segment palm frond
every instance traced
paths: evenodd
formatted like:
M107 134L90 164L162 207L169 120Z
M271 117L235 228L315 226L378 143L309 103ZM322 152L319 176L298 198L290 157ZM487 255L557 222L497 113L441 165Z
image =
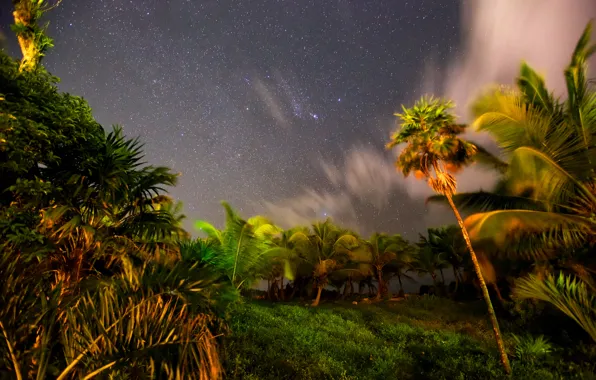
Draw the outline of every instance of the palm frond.
M458 208L470 212L483 212L499 210L503 210L522 209L540 211L546 211L550 204L543 202L526 197L518 196L502 195L499 193L494 193L482 191L477 191L479 192L454 194L452 197L453 201ZM425 202L448 205L446 197L442 195L435 195L427 198Z
M558 249L578 247L584 243L586 237L593 232L596 225L588 219L579 216L549 212L526 210L498 210L489 212L475 214L465 219L465 224L474 246L481 247L488 252L492 251L505 252L505 254L520 257L542 258L550 256Z
M209 329L210 317L206 315L192 315L187 308L181 307L173 300L168 300L158 295L151 296L138 300L120 297L109 287L95 293L84 296L76 305L65 312L65 317L69 328L61 330L61 339L65 347L68 366L58 378L63 379L71 372L84 376L86 374L132 374L139 371L155 376L171 376L178 373L184 377L193 375L205 380L221 378L222 374L214 338Z
M210 238L220 242L222 241L222 238L221 231L208 222L200 220L196 221L194 225L196 229L197 229L205 233Z
M490 133L504 153L511 153L521 147L528 146L540 148L544 143L553 123L552 115L546 114L535 108L527 106L523 97L517 93L498 90L486 94L478 99L475 107L486 111L477 116L473 124L476 130Z
M593 293L587 288L585 283L575 277L562 274L559 275L556 279L553 275L549 275L544 279L534 275L519 279L515 285L514 296L521 299L531 298L538 299L551 304L571 318L581 326L590 336L596 342L596 299Z
M544 79L529 66L526 62L522 62L519 76L517 82L518 87L524 95L527 103L530 104L537 109L545 112L548 114L555 114L557 106L552 94L546 88Z
M577 150L577 142L573 139L567 139L566 146L556 147L551 144L546 149L540 150L533 147L519 147L513 154L507 175L510 185L508 190L514 194L526 192L528 188L532 188L532 197L538 200L561 204L565 204L571 199L575 199L577 209L589 209L596 204L596 197L585 185L582 180L588 178L591 172L588 157Z
M473 161L478 163L486 167L491 168L495 170L499 173L504 174L507 170L509 164L505 162L498 157L492 154L480 145L475 143L471 141L467 141L476 147L476 152L473 156Z
M580 128L580 132L586 142L590 136L588 135L589 130L585 128L582 122L579 111L587 93L586 70L587 59L596 51L596 44L590 46L590 40L592 29L592 22L589 22L583 32L576 46L572 55L571 61L565 71L565 76L568 93L568 109L572 117Z

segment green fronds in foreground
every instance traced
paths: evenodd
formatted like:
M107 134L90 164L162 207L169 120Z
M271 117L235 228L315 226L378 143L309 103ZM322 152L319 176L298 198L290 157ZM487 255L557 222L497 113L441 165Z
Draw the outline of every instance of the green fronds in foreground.
M530 275L517 281L515 289L515 296L522 299L529 298L535 298L550 303L575 321L587 332L594 341L596 341L596 299L594 295L595 290L583 281L575 277L562 274L555 278L552 274L543 279L535 275Z
M119 376L145 373L152 377L165 375L169 378L187 378L193 374L202 380L221 378L221 370L214 338L208 328L211 318L207 315L193 315L186 306L180 305L175 300L163 295L155 295L136 300L132 297L122 298L111 288L103 288L99 292L82 297L76 305L65 312L66 327L61 331L61 340L64 345L68 365L59 378L66 378L68 372L78 373L87 379L104 373Z

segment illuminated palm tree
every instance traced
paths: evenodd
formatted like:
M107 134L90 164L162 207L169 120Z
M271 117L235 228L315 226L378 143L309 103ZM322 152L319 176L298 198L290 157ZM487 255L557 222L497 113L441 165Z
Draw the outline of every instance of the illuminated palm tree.
M312 279L314 287L317 289L317 293L312 303L312 306L318 306L323 288L328 284L329 277L333 274L339 271L348 272L358 272L358 268L349 268L345 267L351 259L357 258L357 254L356 250L359 246L360 242L357 236L352 232L340 228L333 224L328 218L325 222L317 222L312 225L312 231L308 236L308 241L303 240L302 235L296 235L295 240L300 243L298 264L295 269L296 273L304 275L308 273Z
M522 65L517 90L493 90L477 100L474 108L477 118L474 125L478 130L488 132L495 140L507 158L507 168L499 185L493 193L484 192L459 195L456 200L461 206L476 213L466 220L472 239L480 244L497 247L499 252L518 256L522 254L527 258L550 258L559 251L573 249L583 245L596 231L596 222L593 217L596 210L596 157L594 153L596 146L596 93L586 80L586 61L596 49L596 45L589 45L591 29L590 23L580 39L573 54L571 62L565 71L568 92L566 102L558 102L547 90L543 79L526 64Z
M221 269L238 290L249 288L251 284L263 275L272 259L279 255L282 249L274 244L272 240L282 230L266 218L261 216L256 216L246 220L242 219L231 207L227 202L221 202L226 212L225 229L219 230L206 221L197 221L194 226L206 234L216 246L219 254L212 261L213 265Z
M456 124L454 116L448 111L454 106L451 102L425 97L420 100L411 108L403 108L403 113L395 115L401 119L401 129L393 134L386 148L390 149L401 144L407 144L396 160L396 165L406 177L414 170L418 177L426 178L429 185L435 192L445 196L453 211L461 229L474 265L488 310L495 337L499 350L502 363L507 373L511 372L510 366L496 316L481 269L462 218L452 199L456 191L456 179L450 172L461 168L469 162L478 150L475 145L462 139L458 136L465 130L465 126Z
M504 153L507 162L504 166L503 177L494 191L456 195L455 204L476 213L467 218L465 223L475 244L498 255L504 255L514 259L542 260L562 257L564 252L577 256L579 248L593 246L596 232L596 158L596 92L587 78L587 61L596 50L596 45L590 43L592 26L589 22L578 42L570 62L564 73L567 86L567 98L561 102L549 92L542 77L526 64L522 65L516 89L499 89L489 92L478 99L474 106L476 118L474 125L478 130L489 132ZM593 324L588 323L596 314L596 307L592 298L584 296L594 287L592 276L574 260L575 265L564 265L565 277L532 275L517 282L514 294L524 298L534 297L551 303L574 319L594 338L595 332Z

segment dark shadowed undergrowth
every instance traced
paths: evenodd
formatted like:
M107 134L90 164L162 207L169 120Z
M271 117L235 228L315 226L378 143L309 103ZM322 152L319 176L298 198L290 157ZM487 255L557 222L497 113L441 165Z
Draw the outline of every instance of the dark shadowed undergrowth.
M346 302L325 304L318 308L306 307L302 304L274 304L262 302L249 302L238 306L231 320L232 333L225 343L224 363L228 378L233 379L480 379L502 379L503 375L491 331L483 314L483 303L461 304L430 296L406 301L356 305ZM516 360L514 336L504 331L516 379L578 379L595 378L584 367L563 361L554 346L550 353Z

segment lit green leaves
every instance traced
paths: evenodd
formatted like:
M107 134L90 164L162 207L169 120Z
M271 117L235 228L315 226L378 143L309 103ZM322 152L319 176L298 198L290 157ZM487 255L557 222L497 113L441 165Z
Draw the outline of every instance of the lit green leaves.
M396 161L396 165L406 177L412 171L420 172L425 177L429 177L433 170L445 170L444 165L448 164L454 168L458 168L468 163L472 157L477 151L474 145L459 138L458 135L465 131L465 126L456 124L455 118L449 111L454 107L452 102L430 97L424 97L409 108L403 107L403 112L395 115L400 119L401 129L392 134L391 139L386 145L387 149L391 149L403 143L407 144Z

